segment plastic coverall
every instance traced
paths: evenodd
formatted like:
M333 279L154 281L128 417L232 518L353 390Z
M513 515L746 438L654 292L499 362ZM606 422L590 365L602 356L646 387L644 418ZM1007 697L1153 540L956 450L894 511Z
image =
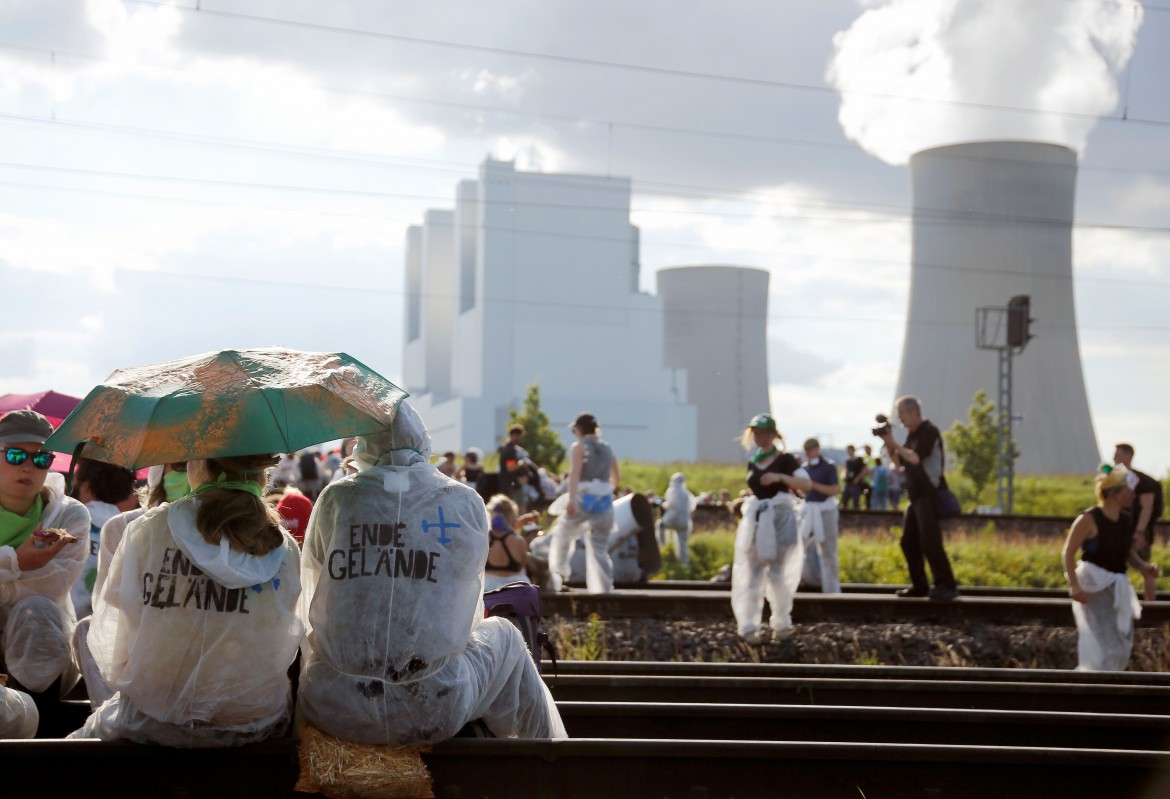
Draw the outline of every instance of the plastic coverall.
M85 504L90 514L90 526L87 537L84 539L88 554L81 574L71 589L71 596L76 616L79 620L92 614L92 596L95 589L99 558L101 528L111 519L121 513L116 505L97 500Z
M48 496L41 519L42 528L63 528L78 539L77 543L67 544L42 568L26 572L20 570L15 548L8 546L0 546L0 648L9 674L29 691L42 692L49 688L58 677L62 677L62 694L76 682L76 673L72 666L71 637L75 616L69 591L83 569L87 557L90 519L88 511L83 504L65 495L63 475L51 472L44 483ZM0 708L0 725L6 711Z
M315 504L304 541L302 614L307 620L298 703L305 722L337 738L374 745L423 745L453 737L468 721L482 719L494 736L536 738L567 737L561 719L517 629L504 618L483 618L482 589L488 542L488 521L483 501L474 490L440 473L430 463L430 438L418 414L405 401L399 405L391 431L359 438L354 454L360 472L326 487Z
M116 693L99 707L71 737L131 740L180 747L221 747L243 745L283 734L291 717L291 689L287 672L295 657L303 629L296 612L300 590L298 545L286 531L283 545L260 557L230 549L226 537L217 546L207 542L194 524L202 497L193 495L149 510L128 526L111 564L104 590L94 598L95 608L87 641L102 678Z
M1089 595L1086 603L1072 602L1074 618L1078 629L1078 670L1087 671L1111 670L1122 671L1126 669L1134 642L1134 620L1140 618L1142 607L1126 573L1115 573L1089 562L1080 561L1075 569L1078 582Z
M802 542L798 534L798 524L791 495L781 493L769 500L761 500L751 495L742 504L742 518L735 537L731 600L739 634L749 641L758 639L762 619L763 601L767 598L771 611L770 625L777 634L786 634L790 627L793 601L799 582L804 559Z
M658 541L660 546L666 546L669 534L673 531L675 542L675 552L680 564L687 564L689 559L688 539L693 527L692 514L698 503L697 498L686 488L685 477L682 473L675 473L671 478L665 493L662 516L658 523Z
M27 739L35 736L39 722L39 712L31 696L23 692L0 686L0 739Z

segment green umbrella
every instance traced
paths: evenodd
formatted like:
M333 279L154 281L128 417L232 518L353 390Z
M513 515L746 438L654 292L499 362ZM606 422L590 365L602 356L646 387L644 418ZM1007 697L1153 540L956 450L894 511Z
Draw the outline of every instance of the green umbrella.
M213 457L290 452L321 442L390 429L397 406L408 393L345 353L317 353L278 348L219 351L161 363L116 370L104 383L93 389L45 442L45 449L72 453L83 447L87 457L133 469L158 464Z

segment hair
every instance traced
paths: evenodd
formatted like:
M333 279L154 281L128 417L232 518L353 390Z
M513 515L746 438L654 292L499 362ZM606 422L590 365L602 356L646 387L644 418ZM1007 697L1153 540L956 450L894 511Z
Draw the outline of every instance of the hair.
M522 435L526 432L524 426L521 424L517 423L511 425L508 429L508 435L510 436L517 433Z
M583 435L589 435L597 432L599 425L594 414L585 412L578 415L572 426L575 429Z
M803 445L803 449L807 451L807 450L815 448L820 449L820 442L815 438L809 438L805 440Z
M1125 442L1122 442L1115 444L1115 449L1120 450L1124 452L1131 458L1134 456L1135 452L1133 445Z
M745 450L750 450L754 445L754 432L757 428L747 427L739 440L741 445ZM764 429L773 434L773 441L778 440L783 444L784 438L778 429L759 428Z
M496 494L491 497L487 503L486 508L489 514L493 514L498 513L503 516L510 526L514 528L519 514L519 509L516 503L509 497L503 494Z
M464 459L468 462L474 464L478 464L479 460L477 453L469 451L464 455Z
M1098 505L1103 505L1109 497L1120 489L1128 487L1127 477L1131 473L1129 469L1123 465L1110 465L1106 464L1099 469L1095 479L1095 493Z
M284 535L280 528L281 520L278 513L261 499L247 492L237 490L210 488L203 494L196 518L196 526L208 543L215 544L226 538L231 548L252 555L265 555L284 544ZM276 456L266 454L207 459L208 473L214 477L223 474L228 481L251 480L259 474L261 480L252 480L263 485L263 471L276 464Z
M896 399L895 406L897 408L904 408L909 411L915 411L921 413L921 404L919 399L912 395L905 395Z
M442 454L444 458L453 460L457 455L452 451L448 451Z
M125 500L134 494L135 476L131 470L111 464L86 458L79 458L75 469L74 480L75 489L81 483L86 483L90 491L97 500L115 505Z

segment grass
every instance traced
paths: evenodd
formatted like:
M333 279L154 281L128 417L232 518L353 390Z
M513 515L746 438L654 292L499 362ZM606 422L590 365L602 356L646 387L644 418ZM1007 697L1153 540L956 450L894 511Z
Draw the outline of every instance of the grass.
M1052 541L1046 542L1019 536L996 534L990 524L981 531L974 533L951 533L946 536L946 546L959 586L986 586L1042 588L1066 588L1061 557L1062 542ZM899 542L900 528L893 527L885 531L859 536L844 532L839 541L842 581L847 583L906 584L909 579ZM663 552L663 569L657 579L707 580L732 560L734 533L730 529L692 535L689 542L690 562L685 566L679 563L671 546ZM1164 576L1158 579L1159 590L1170 590L1170 551L1163 547L1154 549L1154 560L1161 566ZM1138 574L1130 572L1131 580L1140 591L1142 583Z

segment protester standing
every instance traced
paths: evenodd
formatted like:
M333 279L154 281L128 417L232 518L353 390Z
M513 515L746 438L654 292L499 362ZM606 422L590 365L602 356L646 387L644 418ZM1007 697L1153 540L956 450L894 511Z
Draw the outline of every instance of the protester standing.
M731 600L739 635L750 643L760 643L763 603L766 597L771 608L770 626L773 632L782 637L790 635L792 602L799 583L803 562L803 549L796 516L793 490L810 491L812 483L795 456L783 450L783 439L771 414L762 412L751 419L742 439L744 449L755 448L748 466L747 485L752 494L741 505L742 518L735 537Z
M910 587L898 590L897 595L903 597L928 597L933 600L946 601L956 598L959 594L949 559L944 549L937 506L937 493L945 486L945 458L943 441L937 427L923 416L919 400L911 395L898 398L896 405L898 419L909 432L904 444L900 445L893 439L892 431L887 424L879 437L883 440L894 464L904 467L909 503L904 514L901 547L908 566L911 582ZM929 563L935 586L930 587L924 564Z
M806 461L803 466L811 484L805 495L800 521L800 537L806 548L815 553L819 568L820 585L823 593L840 593L840 570L838 548L839 526L839 515L837 495L839 491L838 469L835 463L822 455L819 441L815 438L808 438L803 444Z
M1101 467L1095 481L1097 505L1087 510L1074 520L1062 552L1062 558L1078 631L1078 670L1124 670L1129 660L1134 640L1134 620L1141 617L1141 605L1126 573L1130 565L1148 579L1157 579L1159 567L1143 560L1134 548L1135 523L1130 509L1138 482L1137 476L1123 465ZM1080 563L1073 563L1078 549L1081 553Z
M568 579L571 571L570 554L573 544L589 530L586 539L586 585L589 592L604 593L613 592L613 565L608 549L609 536L614 522L613 503L614 493L620 482L618 462L610 445L599 437L599 423L591 413L580 413L570 427L577 440L571 445L568 502L565 512L557 521L551 532L549 564L554 590L558 590Z
M1114 464L1124 465L1137 479L1131 511L1135 524L1135 545L1138 555L1144 560L1151 560L1154 537L1154 522L1160 518L1164 509L1163 486L1158 480L1145 473L1133 468L1132 464L1134 453L1133 445L1125 442L1116 444L1113 459ZM1145 578L1143 588L1144 598L1148 601L1155 601L1157 592L1156 579Z

